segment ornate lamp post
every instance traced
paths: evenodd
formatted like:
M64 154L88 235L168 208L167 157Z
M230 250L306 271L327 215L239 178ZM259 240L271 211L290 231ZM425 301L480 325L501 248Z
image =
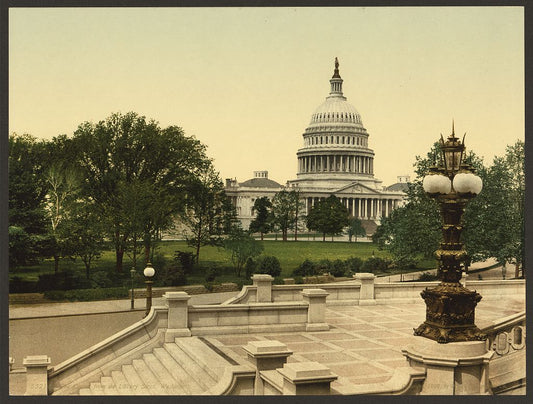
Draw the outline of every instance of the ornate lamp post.
M430 174L425 177L423 181L424 190L440 204L443 221L442 231L443 237L440 247L435 253L438 263L438 276L441 281L439 285L433 288L426 288L421 294L426 304L426 321L414 330L414 334L434 340L440 343L480 340L487 338L474 323L475 306L481 299L481 295L462 286L460 281L467 253L460 239L462 228L462 217L467 202L478 194L482 188L482 179L475 175L473 168L463 162L464 150L464 136L462 142L456 137L452 125L452 133L445 142L441 134L441 158L439 163L430 169Z
M152 304L152 287L153 281L149 280L155 275L155 271L150 262L148 262L146 267L144 270L144 276L148 279L145 281L146 285L147 292L146 299L146 308L145 317L149 314Z

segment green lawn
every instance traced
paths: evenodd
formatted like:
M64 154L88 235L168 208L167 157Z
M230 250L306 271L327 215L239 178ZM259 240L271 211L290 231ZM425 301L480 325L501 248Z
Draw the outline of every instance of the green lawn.
M306 258L316 263L322 259L337 260L335 259L345 260L351 257L358 257L364 260L373 255L377 257L390 258L389 253L379 250L374 243L362 242L300 241L296 242L292 241L284 242L280 241L266 240L261 242L264 247L263 255L272 255L277 257L280 261L282 269L282 277L289 277L294 269L298 267ZM228 282L236 280L232 267L229 253L218 247L205 246L200 249L200 267L187 277L189 284L199 283L204 284L205 268L213 265L220 269L216 282ZM25 280L37 280L40 273L53 273L53 260L46 260L41 264L33 267L19 268L10 272L10 277L18 276ZM159 243L155 252L163 255L167 262L171 261L176 250L194 252L193 248L188 247L186 241L164 241ZM100 259L94 261L91 272L103 271L114 268L114 251L106 251ZM80 260L61 259L60 264L60 270L71 269L84 273L84 264ZM423 261L419 264L419 269L429 269L435 267L435 260L431 259ZM131 259L125 254L124 259L124 268L126 277L131 267ZM141 259L139 259L137 269L140 274L142 268ZM161 269L157 267L158 260L154 258L154 267L157 271Z

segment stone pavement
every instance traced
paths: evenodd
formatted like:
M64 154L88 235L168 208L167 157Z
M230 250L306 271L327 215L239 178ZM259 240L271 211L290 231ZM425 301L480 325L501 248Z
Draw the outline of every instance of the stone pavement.
M326 320L331 330L324 332L296 332L269 334L253 334L227 335L204 337L230 357L240 363L246 363L246 354L242 347L250 341L267 340L277 340L287 345L294 352L287 362L317 361L329 367L333 373L338 374L338 380L331 385L340 395L351 384L362 384L383 382L390 378L395 368L408 365L400 350L414 341L413 330L425 320L425 304L421 298L419 303L413 304L380 305L370 306L328 306L326 312ZM488 326L493 321L508 315L522 311L525 307L524 297L506 300L482 300L478 305L476 312L476 325L481 328Z
M413 330L425 320L425 305L422 299L418 303L406 304L363 306L326 306L326 320L330 327L330 331L320 332L298 332L230 335L208 336L204 338L216 346L228 356L240 363L246 363L246 355L242 347L250 341L265 340L277 340L285 344L295 353L289 357L288 362L316 361L328 366L339 378L331 386L340 394L350 385L382 382L390 378L395 368L408 365L400 351L414 339ZM522 311L525 307L525 296L518 296L507 300L482 299L476 310L476 324L481 328L488 326L493 321L508 315ZM129 301L100 302L92 307L93 302L85 303L66 303L65 306L74 305L77 310L95 310L99 307L129 309ZM25 306L26 314L65 313L75 310L63 308L56 303L33 308ZM215 300L222 302L237 292L192 296L193 304L215 303ZM23 394L25 387L25 373L10 374L10 394ZM23 308L13 308L13 315L21 315ZM135 307L142 307L144 301L139 301Z

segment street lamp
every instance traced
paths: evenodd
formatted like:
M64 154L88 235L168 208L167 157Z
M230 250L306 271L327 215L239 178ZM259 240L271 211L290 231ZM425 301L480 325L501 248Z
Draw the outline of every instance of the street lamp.
M146 308L145 317L149 314L152 304L152 285L153 281L149 280L155 275L155 271L150 262L148 262L146 267L144 270L144 276L148 279L145 281L147 290L146 299Z
M133 311L134 307L134 280L136 273L135 267L130 270L131 278L131 308Z
M439 203L443 220L442 232L443 240L435 254L438 261L438 276L441 282L437 287L427 288L420 293L426 304L426 321L413 331L415 335L422 336L443 343L463 341L482 340L487 338L474 323L475 306L481 299L481 295L462 286L460 282L467 253L460 238L463 227L462 218L466 203L480 192L482 188L482 179L475 175L472 167L463 161L465 147L464 142L455 137L454 129L452 124L452 133L445 142L441 134L441 156L440 161L430 168L430 173L423 179L423 187L426 193Z

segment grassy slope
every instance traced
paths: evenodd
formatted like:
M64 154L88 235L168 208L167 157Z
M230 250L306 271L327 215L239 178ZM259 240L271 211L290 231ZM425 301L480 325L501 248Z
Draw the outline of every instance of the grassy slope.
M296 267L306 259L317 262L323 259L333 260L338 259L344 260L350 257L358 257L364 260L373 255L377 257L390 257L387 252L378 250L376 244L361 242L332 242L310 241L286 242L267 240L261 242L264 247L263 255L274 255L280 260L282 268L282 276L288 277ZM204 246L200 252L200 262L201 266L213 264L220 268L221 275L217 279L217 283L235 280L231 267L230 254L223 249L218 247ZM46 260L40 265L26 268L22 268L10 272L11 277L16 275L26 280L37 280L40 273L53 273L53 260ZM188 247L185 241L164 241L159 244L156 251L164 255L166 259L170 261L177 250L195 252L192 248ZM106 251L100 259L94 261L91 272L110 269L114 267L114 252ZM71 269L85 271L83 264L80 260L74 262L69 259L61 259L60 264L60 270ZM203 271L198 271L188 277L189 283L205 283ZM419 268L424 269L434 268L435 264L434 260L421 261ZM124 269L128 270L131 265L131 261L125 254L124 261ZM139 271L142 266L140 258L137 266Z

